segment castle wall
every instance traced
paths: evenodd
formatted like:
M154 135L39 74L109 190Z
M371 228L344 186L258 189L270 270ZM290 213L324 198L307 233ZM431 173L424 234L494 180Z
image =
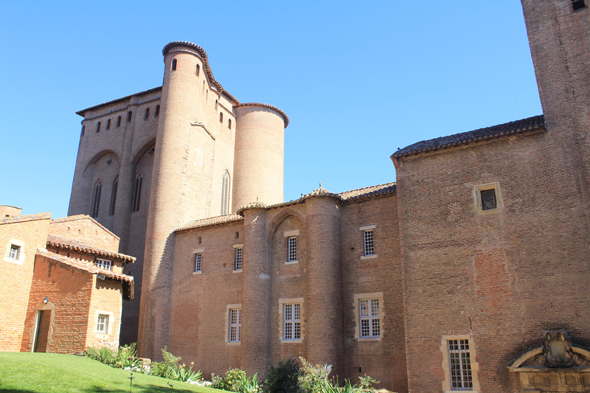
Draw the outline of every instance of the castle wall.
M34 268L35 254L38 248L44 249L47 237L51 215L47 213L45 214L29 215L0 219L0 249L2 253L0 257L0 288L4 288L0 293L0 310L2 310L2 321L0 335L0 351L20 351L23 334L23 326L25 321ZM20 247L18 256L14 259L9 250L13 244Z

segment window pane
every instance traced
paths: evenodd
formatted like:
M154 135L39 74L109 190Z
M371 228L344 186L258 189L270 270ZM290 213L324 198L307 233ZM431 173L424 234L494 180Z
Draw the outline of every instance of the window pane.
M484 210L488 210L497 208L495 192L494 188L489 190L481 190L482 208Z

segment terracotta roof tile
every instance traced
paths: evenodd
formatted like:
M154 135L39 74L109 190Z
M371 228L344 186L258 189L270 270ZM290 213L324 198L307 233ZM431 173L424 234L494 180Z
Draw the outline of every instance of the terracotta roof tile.
M181 227L177 228L174 232L180 232L188 230L211 226L233 222L243 221L244 217L236 214L228 214L230 215L225 215L208 218L195 220Z
M397 151L390 158L403 157L424 152L447 148L479 141L502 137L503 136L517 134L544 128L544 116L540 115L524 119L489 127L424 141L415 143Z
M380 195L384 195L394 193L396 192L396 183L394 182L387 183L348 191L337 194L342 198L343 201L349 201L367 198Z
M160 90L163 88L160 86L154 88L126 96L116 99L109 101L84 109L75 113L83 117L85 116L85 113L99 108L103 106L107 106L113 104L124 101L131 98L135 96L139 96L149 94Z
M135 263L136 258L128 255L99 249L87 244L73 240L61 238L53 235L49 235L47 241L47 246L50 246L68 250L72 250L105 257L112 258L120 259L126 263Z
M288 117L285 112L280 109L279 108L272 105L261 103L241 103L238 105L236 105L236 108L245 107L262 107L270 109L275 111L283 118L284 122L284 127L287 128L289 124L290 121Z

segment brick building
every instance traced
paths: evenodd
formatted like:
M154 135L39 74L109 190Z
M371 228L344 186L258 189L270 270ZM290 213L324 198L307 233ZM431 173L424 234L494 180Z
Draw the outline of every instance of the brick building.
M133 299L133 277L122 273L124 265L134 262L135 258L117 252L119 245L119 238L90 217L81 215L52 220L50 214L20 215L20 209L6 206L0 206L0 241L6 248L0 268L2 283L0 291L0 308L3 312L0 340L0 351L15 351L69 353L81 352L88 347L105 345L117 348L119 341L121 312L123 299Z
M302 355L314 363L331 363L337 375L353 378L366 373L382 381L382 386L400 392L470 391L475 392L590 391L590 331L586 314L590 300L584 289L590 282L587 255L589 239L590 93L590 13L583 0L521 0L543 108L541 116L413 144L392 154L398 182L335 194L320 188L291 202L282 201L283 134L289 120L283 111L267 104L242 104L214 79L205 51L192 43L172 42L164 47L164 85L78 112L84 117L69 214L89 214L121 237L121 251L139 257L134 269L141 298L124 309L122 341L138 340L141 355L155 357L164 345L205 372L223 373L228 367L241 367L250 372L263 372L267 365L285 357Z

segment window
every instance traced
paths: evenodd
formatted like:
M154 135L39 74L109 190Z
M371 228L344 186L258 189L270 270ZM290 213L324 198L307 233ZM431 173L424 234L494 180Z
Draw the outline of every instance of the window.
M149 108L150 107L146 108L144 116L144 120L150 119L149 118Z
M111 197L109 211L109 216L113 216L114 214L116 202L117 193L118 185L118 177L116 177L113 182Z
M486 190L480 190L480 194L482 207L482 210L489 210L496 209L497 205L495 191L494 189L490 189Z
M297 238L293 236L288 238L288 262L296 262L297 260L297 246L296 248L297 242Z
M223 120L223 114L224 113L220 112L220 121L222 124Z
M471 361L469 347L469 340L465 339L459 339L457 340L448 340L449 369L450 373L451 390L473 390L473 382L471 366Z
M171 71L175 71L177 68L177 59L173 59L171 65Z
M284 321L283 340L294 340L301 339L301 304L296 303L294 304L283 304L284 309L283 311Z
M160 109L160 105L157 105L155 109L155 113L154 116L155 118L159 117Z
M110 117L107 121L106 130L109 130L111 126L111 121Z
M370 256L374 255L374 239L373 230L371 229L369 230L364 230L363 232L364 256Z
M133 197L133 201L132 212L138 212L140 208L141 191L142 183L142 175L141 173L137 173L135 180L134 192Z
M242 270L243 262L242 252L242 248L235 248L235 257L234 270L236 271L240 271Z
M573 11L575 11L586 8L586 6L584 0L572 0Z
M20 253L21 247L17 245L11 244L9 252L9 258L16 260L18 260L20 256Z
M104 334L108 333L109 315L103 314L99 314L98 316L97 329L97 333L101 333Z
M379 298L373 298L371 299L359 299L359 310L360 332L360 338L375 338L381 336L381 328L379 314Z
M122 118L121 116L118 116L117 121L117 125L115 126L120 127Z
M112 261L98 258L96 258L94 264L97 268L110 271L112 270Z
M229 209L230 177L228 171L226 171L223 176L222 183L221 215L224 215L229 214Z
M218 100L216 100L215 103L215 108L217 111L218 105Z
M95 185L94 190L94 194L92 206L91 211L91 217L95 218L98 216L99 212L100 199L101 197L102 184L100 180L98 180Z
M85 125L82 126L81 135L84 136L85 132Z
M101 123L100 120L97 124L96 134L97 133L99 133L101 129Z
M127 116L127 122L131 122L132 118L132 111L128 111Z
M231 129L232 127L232 123L231 119L228 119L228 128Z
M196 75L199 76L200 72L200 66L198 63L196 66Z
M235 308L229 308L229 333L228 342L241 342L241 309Z
M202 254L200 253L196 253L194 259L194 272L201 272L202 260Z

